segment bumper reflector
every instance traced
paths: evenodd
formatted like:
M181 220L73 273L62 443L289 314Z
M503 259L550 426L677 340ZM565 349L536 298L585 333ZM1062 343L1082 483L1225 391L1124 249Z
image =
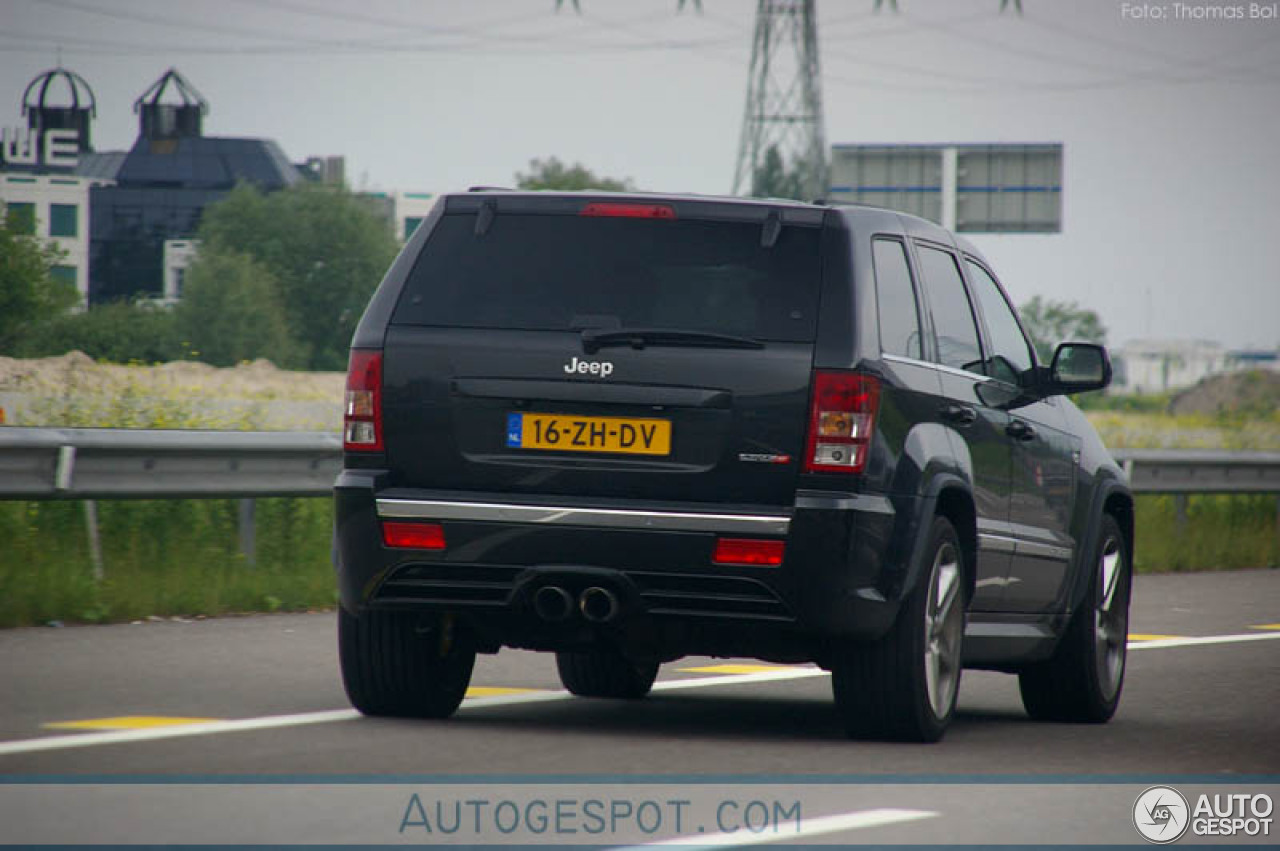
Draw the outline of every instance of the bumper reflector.
M774 540L718 538L712 560L713 564L726 565L771 566L781 566L785 547L785 541Z
M384 545L391 548L398 548L432 550L443 550L447 547L442 526L436 523L383 521L382 532Z

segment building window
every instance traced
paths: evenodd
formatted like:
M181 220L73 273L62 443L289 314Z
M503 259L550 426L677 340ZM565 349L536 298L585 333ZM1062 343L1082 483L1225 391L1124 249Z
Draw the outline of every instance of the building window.
M406 217L404 220L404 230L403 239L407 241L410 238L422 221L422 217Z
M14 233L24 235L36 235L36 225L35 204L27 202L8 202L6 206L6 216L11 224Z
M61 265L55 265L50 268L50 278L56 282L65 282L75 289L77 282L77 269L75 266Z
M50 204L50 237L68 237L73 238L78 236L78 206L73 204Z

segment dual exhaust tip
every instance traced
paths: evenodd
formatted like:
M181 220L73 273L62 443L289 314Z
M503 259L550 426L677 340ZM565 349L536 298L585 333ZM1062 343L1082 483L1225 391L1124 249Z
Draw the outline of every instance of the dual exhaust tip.
M548 585L538 589L533 598L533 608L538 617L547 622L561 622L570 617L576 607L585 620L594 623L608 623L618 616L620 609L619 601L616 595L607 589L595 586L585 589L578 597L576 601L570 592L559 586Z

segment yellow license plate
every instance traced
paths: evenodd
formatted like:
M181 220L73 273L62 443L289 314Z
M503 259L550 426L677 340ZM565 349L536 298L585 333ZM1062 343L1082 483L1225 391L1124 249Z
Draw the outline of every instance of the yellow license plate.
M508 417L506 445L511 448L587 452L633 454L664 456L670 454L671 424L669 420L632 418L588 417L566 415L509 413Z

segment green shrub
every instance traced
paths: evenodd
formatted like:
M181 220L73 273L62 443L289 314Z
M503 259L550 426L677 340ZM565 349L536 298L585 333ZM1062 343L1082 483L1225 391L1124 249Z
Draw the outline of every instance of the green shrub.
M13 348L16 357L41 357L56 356L79 350L96 360L117 363L143 362L153 363L182 359L185 354L172 313L162 307L124 302L115 302L93 307L82 313L66 314L25 326L19 334Z

